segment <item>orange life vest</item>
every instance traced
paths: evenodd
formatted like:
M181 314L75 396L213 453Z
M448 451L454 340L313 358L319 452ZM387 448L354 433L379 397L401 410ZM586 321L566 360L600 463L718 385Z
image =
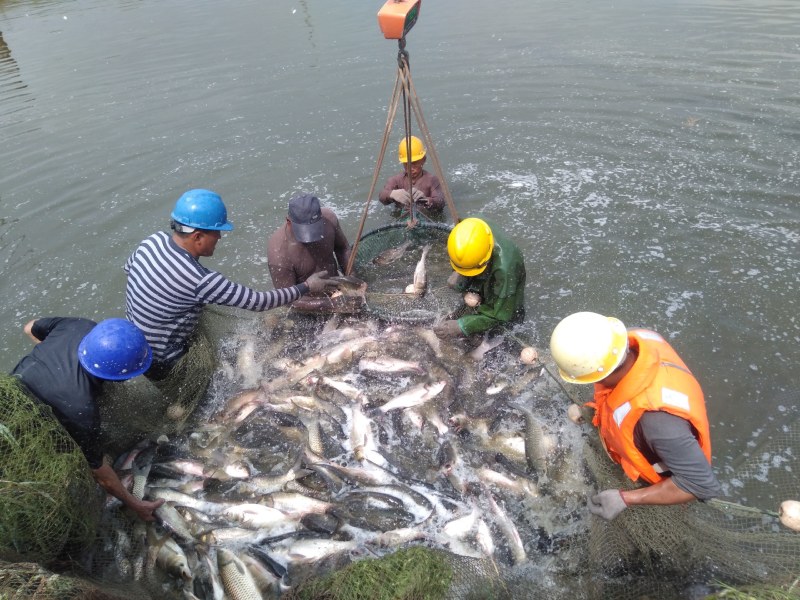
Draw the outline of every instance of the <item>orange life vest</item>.
M710 431L701 387L674 349L657 332L641 329L630 329L628 333L629 348L638 349L638 356L632 368L614 388L608 388L599 383L595 384L594 402L588 404L596 409L593 424L598 427L601 439L610 457L622 466L627 476L634 481L641 478L652 484L666 478L658 472L663 470L660 464L651 464L634 444L634 429L644 411L664 411L688 420L692 424L694 434L709 463L711 459Z

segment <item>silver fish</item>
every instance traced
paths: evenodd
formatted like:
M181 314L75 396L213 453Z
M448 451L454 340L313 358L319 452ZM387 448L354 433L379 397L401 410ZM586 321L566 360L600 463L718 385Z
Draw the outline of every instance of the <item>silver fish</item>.
M306 384L312 387L323 385L333 388L352 400L357 401L361 401L365 399L365 394L362 390L346 382L324 376L312 376L306 377Z
M243 391L229 399L226 403L221 416L222 421L226 422L234 418L243 408L260 403L263 403L266 399L261 388L256 388ZM236 417L236 423L244 419L240 417Z
M432 331L434 330L424 327L418 327L415 331L431 348L437 358L441 358L442 354L441 339Z
M275 364L286 371L286 381L274 380L262 382L261 386L264 391L269 393L277 391L282 385L292 385L300 381L313 372L323 367L326 361L325 355L319 354L310 357L303 361L289 360L283 361Z
M431 248L431 244L428 244L423 247L421 256L415 268L412 286L414 293L419 296L424 295L427 287L427 277L426 264L425 264L427 256Z
M269 597L277 597L276 591L279 590L279 579L257 558L243 551L238 557L247 568L262 595L266 595Z
M462 478L463 464L456 448L451 440L447 440L440 446L439 457L440 472L446 477L456 491L462 494L466 491L466 485Z
M469 514L461 516L451 520L444 524L441 530L446 536L458 539L464 539L477 528L479 513L478 507L474 505L472 510Z
M154 513L164 527L170 531L183 542L187 544L193 544L197 533L196 529L178 512L170 502L166 502L154 510Z
M422 375L426 372L417 361L407 361L387 356L383 356L373 359L363 358L359 361L358 368L360 372L384 374L417 374Z
M232 552L224 548L217 548L217 562L218 568L223 585L228 596L233 600L262 600L262 595L255 581L244 563Z
M385 250L376 256L372 261L374 264L383 266L391 264L403 256L411 243L409 239L398 246Z
M334 506L330 503L318 500L301 494L288 492L277 492L264 497L263 500L266 504L283 512L290 517L300 518L306 514L312 512L325 512Z
M356 403L351 406L350 423L350 442L353 454L357 461L362 462L365 458L365 451L368 449L374 449L375 445L372 434L371 422L362 411L361 407L361 403Z
M243 385L248 388L257 385L261 377L263 368L256 358L256 341L252 336L248 336L242 343L237 352L235 370L241 380Z
M527 555L522 542L518 531L512 520L502 508L497 503L489 490L484 490L484 497L489 505L491 511L495 518L495 522L507 541L515 564L519 564L527 559Z
M497 336L494 338L489 338L489 334L484 334L483 338L479 346L468 353L471 359L477 362L481 361L489 351L496 348L503 343L504 339L502 335Z
M152 461L157 447L153 445L144 450L134 459L132 467L133 480L131 490L131 494L138 499L142 499L144 495L146 482L152 466Z
M173 538L168 536L163 540L158 542L160 545L156 558L156 564L170 574L189 582L193 576L188 564L188 560L186 554Z
M432 383L420 384L410 389L384 404L377 409L383 413L396 409L403 409L418 406L437 396L446 386L447 381L439 381Z
M188 494L184 494L175 490L167 488L155 488L150 490L149 495L152 500L163 499L167 502L171 502L176 506L185 506L199 511L206 514L219 514L229 506L229 503L219 503L211 502L200 499Z
M302 468L302 456L300 454L291 468L281 475L264 475L252 477L250 480L239 483L236 489L255 495L263 495L272 493L281 490L287 482L293 481L309 475L312 471Z
M193 586L203 599L210 600L225 600L225 591L219 575L216 563L216 559L212 559L209 553L209 548L199 544L197 548L197 563L194 569L194 574L195 578Z
M478 478L485 483L498 488L506 489L519 496L531 498L539 498L540 496L538 489L534 483L524 478L515 479L497 471L484 467L480 467L477 471Z
M257 529L266 528L270 528L287 523L289 519L286 514L277 509L260 504L244 503L234 505L227 508L222 512L222 516L226 517L246 528L253 528Z
M241 546L247 544L258 544L263 543L266 539L276 535L292 534L298 530L300 526L294 521L288 521L281 525L268 528L253 529L251 528L231 526L229 527L222 526L212 530L200 536L200 541L204 544L208 545L235 546Z
M326 348L322 351L322 355L329 364L339 364L348 360L366 348L377 344L379 338L374 335L368 334L344 340Z
M546 476L547 470L547 464L544 446L544 434L542 425L536 418L532 411L525 407L517 403L510 403L510 406L522 412L525 418L526 428L524 440L525 444L525 455L529 470L536 478Z
M332 555L345 553L354 550L359 547L360 542L355 540L340 541L340 540L307 538L306 539L290 540L288 546L284 552L284 556L291 560L306 562L315 562L320 561Z

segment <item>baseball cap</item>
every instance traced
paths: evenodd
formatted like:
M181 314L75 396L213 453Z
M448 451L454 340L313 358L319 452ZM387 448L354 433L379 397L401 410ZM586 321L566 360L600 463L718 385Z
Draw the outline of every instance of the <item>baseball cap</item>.
M288 215L292 225L292 230L297 240L303 243L317 242L324 237L324 222L322 218L320 204L318 198L310 194L301 194L291 199L289 203Z

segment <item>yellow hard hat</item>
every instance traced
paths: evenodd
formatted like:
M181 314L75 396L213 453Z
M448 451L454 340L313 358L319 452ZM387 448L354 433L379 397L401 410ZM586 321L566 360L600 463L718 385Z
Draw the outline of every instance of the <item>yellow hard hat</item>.
M625 358L628 345L627 331L623 323L616 318L608 317L592 312L577 312L561 320L552 333L550 341L551 354L557 365L561 376L567 382L579 384L595 383L602 380L615 370Z
M478 275L485 270L492 255L494 244L493 234L488 224L479 218L467 218L458 223L451 231L448 238L448 252L452 268L458 273L464 276L470 277Z
M415 162L425 157L426 153L423 143L417 136L410 136L411 154L411 162ZM408 162L407 159L407 138L403 138L398 147L398 152L399 162L404 163Z

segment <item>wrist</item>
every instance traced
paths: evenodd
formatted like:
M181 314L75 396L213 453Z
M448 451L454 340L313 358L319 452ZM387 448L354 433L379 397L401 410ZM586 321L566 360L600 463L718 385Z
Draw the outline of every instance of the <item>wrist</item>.
M310 292L310 288L308 284L305 282L301 282L303 283L297 284L298 291L300 292L300 295L304 295Z
M626 497L626 491L620 490L618 490L619 493L622 500L626 507L630 506L629 500Z

